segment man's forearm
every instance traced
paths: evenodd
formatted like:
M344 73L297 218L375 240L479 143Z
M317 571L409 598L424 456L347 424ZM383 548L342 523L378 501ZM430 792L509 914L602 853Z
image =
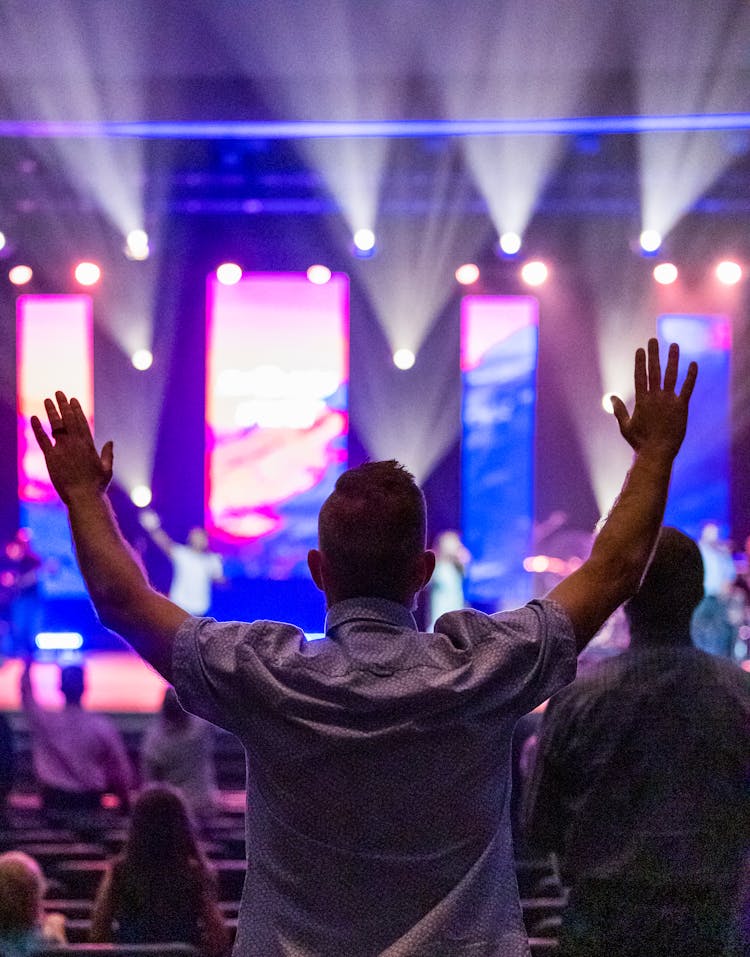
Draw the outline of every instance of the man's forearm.
M78 562L96 611L104 624L116 630L118 617L150 587L140 566L120 531L107 495L92 491L77 495L68 502L69 519Z
M622 597L618 604L630 597L639 587L657 539L663 518L667 499L673 461L671 456L645 451L636 454L621 491L593 545L590 561L599 565L621 583Z
M567 609L574 624L579 652L615 610L636 592L644 575L661 527L671 475L672 456L645 449L636 455L621 492L593 546L589 559L575 572L553 589L549 596Z

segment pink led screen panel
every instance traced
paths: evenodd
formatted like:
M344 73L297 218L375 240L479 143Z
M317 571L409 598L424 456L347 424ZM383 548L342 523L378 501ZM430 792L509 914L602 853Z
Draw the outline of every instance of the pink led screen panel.
M24 295L17 299L17 387L18 487L22 525L32 530L34 550L45 560L41 583L47 594L61 596L83 595L84 588L73 556L66 514L49 480L43 458L31 431L30 418L36 413L46 425L43 399L58 389L78 398L93 426L93 319L91 298L86 295Z
M317 543L317 512L346 465L348 422L348 278L336 273L326 285L312 285L304 274L253 274L228 287L209 276L207 292L206 527L215 544L237 554L246 577L283 579L306 575L306 552Z

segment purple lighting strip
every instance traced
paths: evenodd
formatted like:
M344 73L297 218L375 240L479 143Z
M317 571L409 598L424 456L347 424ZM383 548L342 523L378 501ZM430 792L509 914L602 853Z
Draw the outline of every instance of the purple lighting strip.
M710 114L644 115L527 119L335 121L221 121L203 122L151 121L0 121L0 137L55 138L87 139L93 138L184 139L301 139L359 137L365 138L446 137L501 135L587 134L628 134L649 132L738 130L750 128L750 113L714 113Z

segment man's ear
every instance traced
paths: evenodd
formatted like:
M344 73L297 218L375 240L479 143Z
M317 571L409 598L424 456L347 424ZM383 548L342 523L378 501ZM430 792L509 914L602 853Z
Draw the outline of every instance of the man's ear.
M317 588L322 591L325 591L322 571L323 559L321 552L317 549L310 549L307 556L307 561L311 576Z
M434 572L436 563L436 556L434 551L430 550L425 550L421 557L421 582L418 587L418 591L424 588L429 582Z

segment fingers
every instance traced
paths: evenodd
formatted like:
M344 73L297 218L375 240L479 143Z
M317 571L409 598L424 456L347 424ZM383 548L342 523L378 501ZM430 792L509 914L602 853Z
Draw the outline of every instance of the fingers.
M676 386L680 354L679 347L675 342L669 345L669 351L667 364L664 376L664 391L674 391Z
M63 422L54 401L49 398L45 398L44 404L51 430L53 435L64 428ZM58 393L56 394L60 395L63 393Z
M630 419L627 409L624 403L619 397L612 395L610 399L612 406L613 412L620 428L620 431L624 433L624 431L627 427Z
M55 396L57 403L49 398L44 400L45 409L48 417L53 437L61 434L76 435L89 439L93 444L93 439L88 421L78 399L74 398L68 399L63 391L56 391Z
M635 394L636 400L647 391L646 355L644 349L638 348L635 355L634 378Z
M70 399L70 408L72 416L75 421L76 430L85 438L90 439L93 445L93 438L88 420L77 398Z
M43 454L46 456L48 452L52 447L52 444L37 416L32 416L30 422L33 432Z
M649 391L657 391L661 389L661 374L658 339L654 338L650 338L647 345L648 355L648 387Z
M698 374L698 364L694 361L689 364L685 380L679 394L680 399L686 403L690 400Z

